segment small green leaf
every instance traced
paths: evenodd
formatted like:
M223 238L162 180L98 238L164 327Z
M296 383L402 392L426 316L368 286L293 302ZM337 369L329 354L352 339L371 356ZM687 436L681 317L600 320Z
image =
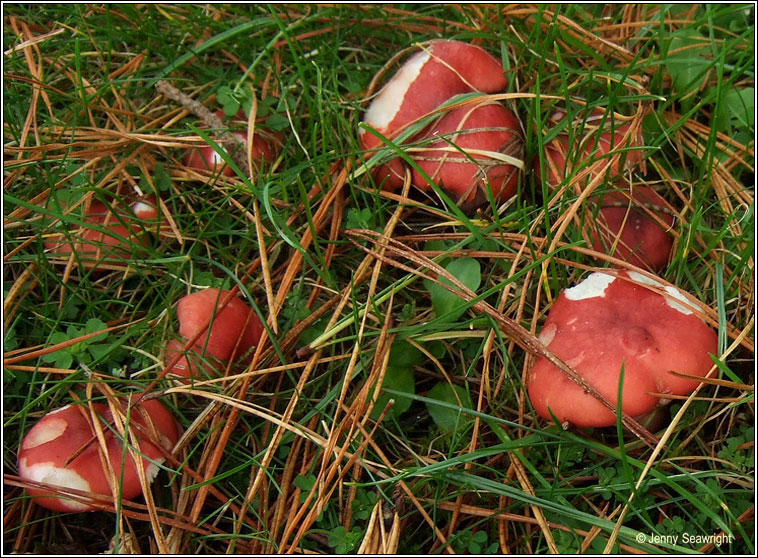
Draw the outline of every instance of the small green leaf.
M398 340L393 343L390 353L389 362L389 367L411 367L421 363L424 359L424 355L420 350L410 343L404 340Z
M16 333L15 329L11 328L5 333L5 335L3 343L3 347L5 351L9 351L13 350L18 347L18 342Z
M390 389L411 395L415 395L415 377L412 369L408 367L392 366L388 366L384 378L382 388ZM409 409L412 402L412 398L380 393L370 415L373 420L377 420L386 406L390 399L394 399L394 403L387 413L387 417L398 417Z
M66 332L66 339L73 339L81 336L85 333L83 331L79 329L72 325L71 325L67 327Z
M717 122L719 131L729 131L732 127L749 131L753 130L755 123L755 88L745 88L743 89L731 89L726 92L719 107Z
M444 358L447 352L446 345L440 341L433 341L426 346L426 347L430 354L436 358L440 359Z
M42 362L53 363L56 368L69 368L71 363L73 362L73 357L70 348L66 348L50 353L46 354L41 357ZM69 336L62 332L55 332L49 336L49 345L52 346L62 343L69 340Z
M265 120L266 125L270 130L275 131L281 131L287 129L290 125L289 121L286 116L279 114L273 114Z
M55 368L68 369L72 367L73 361L73 356L70 352L64 351L60 351L56 353L58 357L53 364Z
M107 324L106 324L101 320L97 318L91 318L86 322L85 327L85 333L88 334L103 330L107 328ZM88 343L93 342L104 340L108 335L107 331L92 338L87 341Z
M415 300L413 300L409 303L404 304L398 316L398 320L402 323L406 323L416 316L416 311Z
M353 515L354 518L360 520L364 520L369 518L372 511L378 500L378 495L374 492L358 489L356 493L356 499L352 501Z
M63 369L70 368L73 361L73 354L69 347L42 356L41 358L43 362L52 363L54 367ZM55 345L67 341L69 338L64 332L54 332L49 339L49 345Z
M278 100L276 97L270 95L258 102L257 111L257 118L264 118L270 115L274 110L276 104Z
M235 100L230 87L225 85L218 87L217 94L217 99L220 104L228 103Z
M234 94L231 88L227 86L220 86L217 91L217 100L222 106L226 116L233 116L238 112L241 106L241 102Z
M432 240L424 242L424 252L433 252L437 251L442 252L446 252L453 248L453 243L449 241L439 240ZM451 259L448 255L443 257L437 257L435 261L444 268L450 261Z
M698 89L700 84L700 78L704 78L704 72L713 63L705 57L710 54L709 50L703 43L706 39L692 28L684 28L671 39L668 50L669 54L665 61L665 67L671 77L674 88L679 95L684 96Z
M363 530L358 527L354 527L348 532L345 527L340 525L328 534L328 544L335 549L335 554L346 554L354 549L363 536Z
M49 345L56 345L64 342L70 340L69 336L62 332L55 332L50 335L49 341ZM48 356L50 355L45 355Z
M166 192L170 190L172 186L172 180L170 175L165 169L163 163L158 163L154 168L154 175L153 180L155 185L160 192Z
M359 208L350 208L348 211L346 221L346 227L349 229L375 229L375 221L373 213L370 208L357 209Z
M195 285L212 287L222 289L229 289L231 284L229 279L226 275L222 278L216 277L212 272L206 271L196 271L193 275L193 281Z
M440 382L433 387L428 393L427 397L433 399L444 402L459 408L466 408L470 409L473 407L471 399L466 390L460 386L452 386L448 383ZM426 405L429 413L437 426L444 432L454 431L463 419L462 413L458 409L427 402Z
M425 279L424 284L430 294L435 314L446 321L455 321L464 313L469 303L441 285ZM472 291L476 291L481 284L481 267L477 259L470 258L459 258L450 262L445 269ZM452 286L451 282L440 276L440 282Z
M103 362L106 358L114 349L114 345L107 343L105 344L90 344L87 346L87 350L92 357L93 361L98 362Z
M301 490L300 499L301 501L305 501L307 495L312 489L316 482L316 478L314 474L306 475L299 474L294 479L293 483L297 488Z

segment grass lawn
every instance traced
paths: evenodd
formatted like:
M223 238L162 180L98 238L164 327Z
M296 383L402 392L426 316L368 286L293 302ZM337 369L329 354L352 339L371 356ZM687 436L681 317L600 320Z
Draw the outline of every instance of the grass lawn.
M586 553L693 552L754 555L754 359L755 5L232 5L4 4L3 378L4 550L19 553L424 553ZM598 211L590 196L616 186L653 189L664 201L672 249L657 279L690 295L697 313L717 334L712 372L692 395L672 396L658 425L636 431L625 416L609 427L581 428L544 419L535 412L525 386L535 359L547 350L536 338L559 294L597 270L631 268L612 247L606 255L591 246ZM383 191L375 179L378 162L416 149L391 140L373 157L362 148L358 133L367 104L416 44L441 37L480 45L504 65L507 87L492 97L519 117L523 142L516 196L464 212L440 189ZM159 400L174 413L184 433L145 496L129 501L100 500L98 512L64 514L35 505L18 473L17 456L22 438L45 413L71 403L111 403L128 395ZM179 335L177 304L181 297L208 287L234 290L266 325L262 340L244 364L225 376L180 383L166 377L168 343ZM200 145L231 146L207 113L238 114L276 145L269 160L224 154L229 174L187 167L184 154ZM640 141L604 154L594 145L587 160L549 187L551 141L567 133L569 160L581 159L576 143L593 110ZM94 263L108 246L92 244L95 255L63 253L81 235L101 236L115 219L123 247ZM128 205L153 199L158 217L130 222ZM89 207L122 207L97 223L86 215ZM550 121L557 110L568 113L563 129Z

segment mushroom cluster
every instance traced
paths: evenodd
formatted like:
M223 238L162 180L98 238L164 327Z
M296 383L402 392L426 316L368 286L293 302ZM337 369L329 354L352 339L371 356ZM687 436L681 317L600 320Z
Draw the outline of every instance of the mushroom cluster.
M27 487L27 492L37 504L51 510L63 512L93 511L99 508L65 491L71 489L103 496L131 500L142 494L142 486L134 455L140 455L147 481L152 482L165 458L179 439L180 432L178 424L166 407L156 400L147 400L133 406L127 414L126 401L120 401L120 423L125 425L125 431L120 434L110 406L102 403L68 405L48 413L31 428L22 441L18 455L18 471L20 477L34 482L47 484L51 487Z
M125 402L120 402L120 420L116 422L111 408L104 404L70 405L48 413L29 431L21 444L18 455L18 476L29 481L47 484L57 488L31 486L26 489L39 505L52 510L74 512L96 510L98 506L84 502L68 489L131 500L143 493L136 462L127 448L133 449L142 456L146 479L151 482L158 472L158 467L179 439L179 426L169 411L156 400L145 400L127 410ZM183 297L177 305L180 338L170 341L165 351L166 361L175 361L166 373L183 381L217 376L231 364L250 363L253 350L259 342L264 328L256 313L231 291L209 288ZM123 423L128 413L128 431L121 436L115 422Z
M676 288L643 274L618 270L593 273L576 286L564 290L553 304L538 339L553 353L570 366L610 402L618 406L619 385L623 374L621 409L629 416L640 417L669 402L669 395L686 395L693 391L698 382L683 376L704 377L713 366L712 355L717 354L717 335L694 311L686 296ZM601 427L616 424L616 416L596 398L566 376L544 356L539 356L527 378L528 393L534 409L541 417L581 427Z
M490 202L499 204L515 196L523 168L524 141L519 118L495 97L507 87L502 63L483 48L459 41L435 40L421 45L400 67L368 105L359 134L362 148L373 163L372 177L383 190L394 192L409 183L417 190L428 194L440 187L466 212ZM717 334L701 320L683 292L645 274L620 269L590 274L583 282L562 292L553 305L539 335L540 342L586 380L598 393L631 417L639 417L669 402L671 396L689 394L711 369L717 349ZM72 404L47 414L30 430L19 447L18 466L20 477L59 489L31 486L28 491L38 504L55 511L88 511L96 508L65 489L130 500L142 494L140 467L150 482L181 435L177 421L161 403L149 399L129 408L123 400L117 413L104 403ZM638 131L609 111L592 108L568 123L566 111L556 110L548 120L549 127L563 129L545 144L544 157L534 165L534 173L552 191L563 186L582 188L603 167L608 183L588 197L596 216L586 233L594 248L648 271L663 268L671 258L674 212L666 200L651 188L620 181L622 175L642 163L642 140ZM266 328L256 312L232 291L209 288L185 296L177 303L178 336L167 343L163 354L168 376L181 382L217 377L227 370L249 364ZM93 200L87 207L85 224L65 234L57 233L45 241L47 253L75 256L88 267L104 261L129 259L134 245L143 245L148 224L157 219L159 199L147 197L124 208ZM567 376L546 357L539 356L527 376L527 393L538 416L581 427L599 427L615 424L618 416ZM251 136L247 130L231 128L230 133L248 145L247 159L254 163L275 160L281 147L281 136L260 128ZM211 145L187 150L183 164L198 170L231 176L233 171ZM244 113L237 114L231 125L248 126Z
M199 379L218 376L229 363L238 364L248 364L252 358L252 350L258 345L264 329L261 321L255 311L230 291L213 288L209 288L183 297L177 305L177 314L181 339L172 339L168 344L165 351L165 360L169 362L176 361L167 372L172 376L187 379Z
M523 140L519 119L500 103L481 95L456 102L456 96L468 93L488 94L501 92L507 87L502 64L484 49L461 41L436 40L422 45L399 69L378 93L367 108L360 133L361 146L371 155L387 143L404 145L404 151L415 163L411 176L411 184L423 192L432 190L431 181L444 190L466 211L476 208L491 199L497 202L505 201L515 194L523 164ZM396 156L377 165L373 172L374 179L385 191L396 191L403 185L410 168L402 158ZM422 128L412 132L414 125Z
M18 471L21 478L31 482L26 491L39 505L55 511L67 512L88 511L103 508L87 500L83 493L131 500L142 494L141 467L149 484L157 474L159 466L179 439L179 426L169 411L157 400L146 400L128 408L123 400L117 418L110 407L102 403L72 404L46 414L27 434L20 446L18 454ZM170 341L165 350L165 359L174 363L165 373L182 381L217 376L230 366L248 363L252 360L252 351L259 343L264 328L258 314L230 291L210 288L186 296L178 302L179 337ZM74 256L86 269L97 269L105 263L117 263L129 260L148 239L145 233L152 230L157 223L160 201L156 196L147 196L125 202L119 200L109 204L99 200L86 200L83 223L65 232L57 232L46 237L45 246L47 256ZM253 164L276 159L281 145L281 135L260 128L253 137L248 158ZM209 145L185 153L184 164L197 169L232 175L232 171ZM232 130L243 145L248 139L247 130ZM239 125L245 114L239 113L235 120ZM134 460L133 455L142 455L142 463ZM126 431L118 426L126 424Z

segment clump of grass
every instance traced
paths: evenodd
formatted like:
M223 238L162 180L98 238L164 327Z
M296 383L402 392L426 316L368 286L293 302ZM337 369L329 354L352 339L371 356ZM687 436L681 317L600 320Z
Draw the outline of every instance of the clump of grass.
M328 552L479 553L691 551L753 553L754 181L754 10L748 5L643 5L534 6L420 5L405 9L389 6L14 5L5 9L4 189L4 384L5 542L14 552L87 552L118 551L196 553ZM624 179L656 188L676 210L675 252L662 277L701 300L703 312L719 334L718 380L673 405L667 438L654 448L614 432L565 430L538 419L531 409L522 384L533 359L504 321L536 334L553 298L592 268L624 265L587 248L579 179L551 193L527 171L514 201L467 218L454 208L378 192L367 173L354 172L366 161L357 141L357 128L372 79L394 52L437 36L476 42L502 58L509 81L506 102L523 121L527 160L544 164L544 122L555 107L597 106L627 117L644 134L644 166ZM153 487L153 503L126 503L114 514L54 515L32 504L14 472L20 438L42 414L87 394L148 392L174 409L187 434ZM163 349L175 330L173 306L182 295L202 286L234 288L267 320L268 332L246 373L185 387L163 380ZM126 196L151 192L161 197L161 221L147 248L98 271L45 257L45 237L81 220L58 201ZM182 166L183 151L208 137L196 117L154 88L163 79L209 109L249 105L286 139L281 157L252 176L201 175ZM457 298L428 278L428 257L476 294Z

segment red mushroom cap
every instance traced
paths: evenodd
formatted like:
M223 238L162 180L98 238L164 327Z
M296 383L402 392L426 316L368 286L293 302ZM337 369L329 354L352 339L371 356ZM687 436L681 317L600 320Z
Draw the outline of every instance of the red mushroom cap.
M27 434L20 445L18 457L19 476L25 479L106 496L112 495L109 473L104 468L105 459L92 424L90 411L86 405L69 405L46 414ZM157 464L164 462L164 451L170 451L179 439L179 427L171 413L157 400L149 400L136 405L129 414L130 425L139 442L138 452L142 455L147 478L152 481L159 471ZM106 404L91 403L92 409L102 423L108 457L115 475L115 484L121 486L121 498L131 500L142 493L136 465L131 455L127 453L122 471L121 467L124 450L121 438L114 434L112 412ZM35 497L35 503L51 510L65 512L91 511L98 508L62 496L41 488L28 488L27 493ZM157 442L162 449L152 442ZM122 409L126 408L122 401Z
M548 172L546 182L550 189L557 187L565 177L597 160L607 160L604 156L614 150L641 146L643 141L640 133L629 136L630 124L612 121L610 113L607 117L602 109L594 108L588 117L581 116L571 123L576 127L580 127L581 136L575 137L567 132L559 134L544 146L545 165ZM632 169L643 160L643 152L638 149L631 149L612 164L608 172L611 178L619 176L623 169ZM555 110L548 119L548 127L553 127L568 115L564 110ZM542 179L539 158L534 161L534 171L538 180ZM574 139L573 144L578 145L578 150L572 147L570 137Z
M213 172L220 172L225 176L232 176L235 170L228 166L220 154L210 145L206 145L202 147L190 149L185 156L183 161L186 166L194 169ZM231 134L243 142L247 140L247 133L238 131ZM226 151L224 147L220 147Z
M65 235L61 233L52 235L44 243L46 252L51 255L62 256L75 253L86 269L91 269L104 261L120 261L131 258L135 247L143 246L148 242L144 230L158 217L157 199L151 195L136 200L127 208L115 203L112 207L97 199L90 203L84 220L89 226L77 227ZM90 226L102 227L105 231L97 230Z
M592 245L595 250L611 254L636 266L653 271L659 270L667 265L673 246L673 238L662 225L673 227L675 223L675 216L666 212L668 205L665 200L651 188L644 186L635 186L630 189L614 190L607 193L602 197L596 223L591 232Z
M149 195L138 199L130 205L130 209L137 219L144 221L151 221L157 219L159 215L157 198L153 195Z
M433 128L428 137L443 137L414 155L419 167L466 208L480 206L488 200L486 191L489 184L494 201L503 201L515 195L520 171L518 164L523 164L523 141L518 120L515 115L498 102L487 101L456 108L445 114ZM413 174L413 184L421 190L431 189L426 180L415 168Z
M714 364L710 356L717 353L717 334L694 313L682 291L636 272L614 271L614 275L598 272L589 275L583 282L562 292L551 308L539 337L544 345L567 364L571 366L613 404L617 404L620 371L624 369L623 396L623 411L633 417L640 416L669 401L650 393L685 395L691 393L698 383L675 375L669 371L704 377ZM542 418L551 419L551 412L560 421L583 427L601 427L616 424L616 416L594 397L567 377L547 359L540 355L528 376L527 385L530 399L535 410Z
M364 116L365 123L387 137L392 138L409 124L428 114L456 95L472 92L495 93L507 87L502 64L484 49L464 42L447 40L436 40L421 46L422 50L412 55L382 89L370 104ZM392 168L379 167L375 173L376 180L385 180L384 189L395 190L402 185L403 168L396 163ZM360 134L361 143L364 149L373 149L382 145L381 141L371 133L361 129Z
M209 144L202 147L189 149L185 155L183 161L186 166L198 170L216 172L220 172L225 176L234 176L234 171L226 163L219 153ZM251 152L252 163L263 161L271 162L277 158L281 141L281 136L262 127L256 125ZM233 124L247 126L247 118L244 111L240 111L233 119ZM237 130L230 133L243 143L247 141L247 130ZM215 113L220 119L225 120L226 116L223 110L219 110ZM222 149L226 148L220 145Z
M234 361L243 356L248 363L252 357L251 351L259 342L264 329L262 323L253 309L240 299L232 295L228 303L222 309L218 310L222 302L229 297L231 291L209 288L186 296L179 301L177 308L180 335L186 340L193 338L212 320L205 333L200 335L193 346L195 351L202 353L209 358L203 359L198 355L192 356L187 363L186 355L182 357L171 372L186 377L192 375L201 369L215 374L221 366L215 367L215 360L223 363ZM178 340L168 343L166 358L169 358L181 350L184 343Z
M569 170L567 163L569 155L570 143L567 135L560 134L544 145L545 162L547 173L546 183L549 189L554 189L562 182ZM542 174L539 157L535 157L533 169L538 182L542 182Z
M191 378L200 379L217 377L222 374L225 368L225 363L207 353L203 354L197 349L192 347L184 351L185 342L179 339L171 339L167 344L164 355L164 359L167 363L173 360L177 354L181 355L176 362L167 372L167 374L184 378Z

